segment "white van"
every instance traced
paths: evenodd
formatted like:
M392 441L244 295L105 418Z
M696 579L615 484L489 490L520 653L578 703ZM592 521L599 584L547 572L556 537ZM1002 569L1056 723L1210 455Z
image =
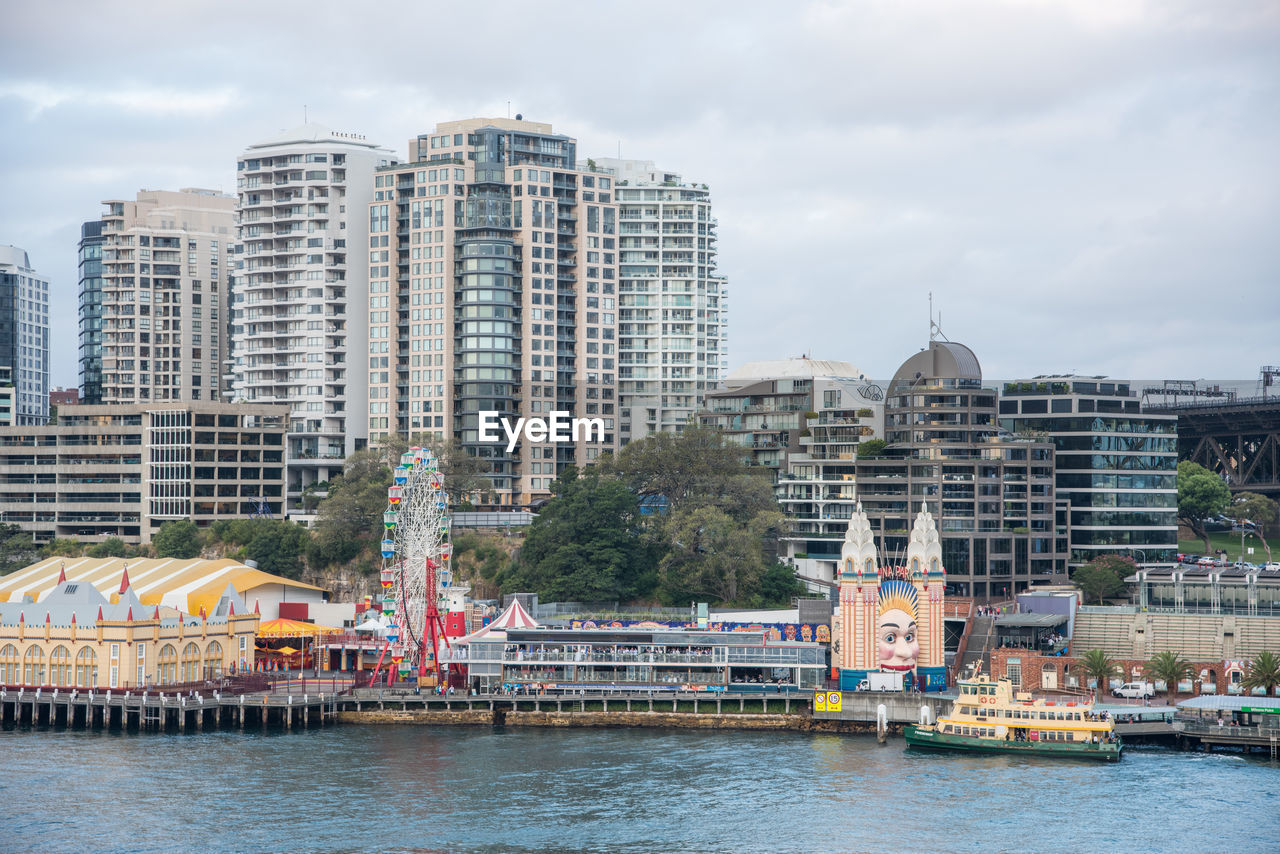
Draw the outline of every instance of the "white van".
M1127 682L1112 690L1113 696L1134 699L1143 699L1155 697L1155 689L1153 684L1148 682Z

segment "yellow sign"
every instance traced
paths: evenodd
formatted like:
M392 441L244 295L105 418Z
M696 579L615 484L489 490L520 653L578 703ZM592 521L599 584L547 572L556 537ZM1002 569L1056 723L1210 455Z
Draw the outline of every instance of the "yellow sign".
M814 697L814 711L826 711L826 692L822 691L816 691Z
M842 711L842 693L833 691L827 693L826 706L827 711L837 712Z

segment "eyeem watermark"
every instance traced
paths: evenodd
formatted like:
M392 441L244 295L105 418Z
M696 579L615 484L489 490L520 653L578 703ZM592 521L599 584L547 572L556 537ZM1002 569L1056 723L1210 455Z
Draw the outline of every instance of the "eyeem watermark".
M521 436L529 442L543 442L558 443L586 441L604 442L605 431L604 420L600 418L581 418L571 417L568 411L553 411L549 419L534 417L516 419L513 425L507 417L499 417L498 411L479 411L479 440L483 442L497 442L502 440L496 431L500 425L507 439L506 449L508 453L513 451Z

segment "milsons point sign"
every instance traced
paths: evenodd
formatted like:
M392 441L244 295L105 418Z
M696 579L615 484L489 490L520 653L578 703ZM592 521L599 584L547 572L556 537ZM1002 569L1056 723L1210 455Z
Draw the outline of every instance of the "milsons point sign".
M502 438L497 431L499 425L507 440L506 449L508 453L513 451L521 437L530 442L560 443L586 441L603 442L605 434L604 420L600 418L573 418L568 411L553 411L549 419L534 417L518 417L513 424L507 417L500 417L497 411L480 411L479 416L479 430L478 437L481 442L499 442Z

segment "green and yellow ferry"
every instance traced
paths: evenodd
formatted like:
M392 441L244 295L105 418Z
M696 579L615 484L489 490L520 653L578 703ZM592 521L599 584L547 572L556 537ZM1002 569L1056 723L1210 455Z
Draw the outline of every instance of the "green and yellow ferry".
M958 683L959 695L947 715L940 715L936 723L906 727L904 734L908 747L967 752L1005 753L1118 761L1122 751L1121 739L1116 735L1110 715L1093 711L1093 703L1086 699L1034 699L1030 693L1014 692L1008 679L990 680L981 674Z

